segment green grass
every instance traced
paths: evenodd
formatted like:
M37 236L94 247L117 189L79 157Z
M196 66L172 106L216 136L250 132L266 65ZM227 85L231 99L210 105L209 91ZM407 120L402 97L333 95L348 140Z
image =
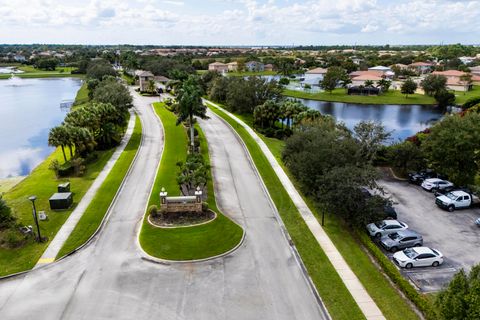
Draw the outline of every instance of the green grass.
M332 93L324 92L309 93L295 90L284 90L283 94L290 97L315 100L364 104L410 104L431 105L435 104L435 100L431 97L419 94L413 94L408 96L407 98L397 90L391 90L384 94L376 96L370 96L348 95L344 89L334 89Z
M121 155L116 162L114 166L86 210L81 218L57 255L57 259L71 252L86 242L97 229L102 221L122 182L136 154L141 141L142 133L142 127L140 119L136 115L134 131L128 143Z
M140 242L143 249L149 254L159 258L171 260L189 260L206 258L224 253L236 246L242 238L242 228L219 212L216 206L212 179L210 174L210 179L207 188L209 208L217 212L217 218L209 223L197 226L170 229L156 228L149 224L146 214L140 235ZM165 132L165 144L161 162L150 198L149 205L160 203L159 192L163 186L172 195L179 195L180 191L176 182L177 170L176 162L185 161L187 153L187 137L185 129L181 126L175 126L176 116L165 108L163 103L154 103L155 110L161 119ZM203 132L199 130L202 154L208 159L208 149Z
M456 103L460 105L465 103L468 99L475 97L480 97L480 86L473 86L473 89L467 92L455 92L456 99Z
M23 176L19 176L21 177L16 177L0 179L0 195L3 193L8 191L23 179Z
M301 217L293 202L281 183L270 164L258 145L248 133L245 129L224 113L218 109L210 106L211 110L223 118L232 125L245 143L260 174L277 208L288 231L294 242L311 277L321 297L333 319L364 319L364 316L323 251Z
M89 99L88 95L88 91L87 84L85 83L83 83L79 90L77 92L75 100L75 105L81 105L87 103Z
M49 71L37 69L32 66L28 65L21 65L17 67L20 70L25 72L23 73L14 74L16 77L23 78L39 78L72 77L82 77L85 75L79 74L70 74L76 68L68 67L58 67L53 71ZM1 74L0 79L7 79L12 76L9 74Z
M361 247L352 234L339 218L333 215L327 215L327 222L324 228L327 233L346 261L362 283L368 292L380 308L387 319L419 319L405 300L371 261L369 257ZM266 144L294 183L296 182L281 161L281 155L284 145L284 141L272 138L265 137L263 134L257 133ZM305 200L314 214L320 219L320 213L311 200L304 197ZM248 125L252 126L252 118L248 115L236 115ZM244 129L235 122L230 122L237 131ZM255 143L245 130L246 139L250 139ZM243 140L245 135L241 135ZM259 153L261 151L258 146ZM257 157L252 155L254 159ZM317 287L320 293L320 288ZM295 186L299 189L298 185ZM222 116L228 116L224 114Z
M47 236L49 241L40 244L30 241L24 246L17 249L8 249L0 248L0 276L31 269L36 263L44 251L100 172L112 154L114 149L97 153L99 157L96 161L87 165L86 174L82 177L73 177L66 179L56 179L54 172L48 168L52 160L57 159L61 164L63 161L62 150L58 149L43 162L33 170L31 174L6 193L4 197L12 208L20 224L25 225L34 225L31 203L27 198L32 195L37 195L36 208L40 211L45 211L49 217L49 221L40 221L40 227L42 236ZM54 211L50 210L48 200L52 194L56 192L58 184L65 181L70 181L73 194L74 204L70 209L62 211Z

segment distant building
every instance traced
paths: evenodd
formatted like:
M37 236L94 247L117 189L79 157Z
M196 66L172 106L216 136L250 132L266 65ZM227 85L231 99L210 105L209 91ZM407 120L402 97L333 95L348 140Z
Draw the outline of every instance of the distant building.
M236 62L233 62L227 63L227 67L229 72L234 72L238 71L238 62L234 61Z
M209 63L208 69L209 71L213 71L217 72L222 73L228 72L228 65L220 62Z
M305 72L304 79L303 83L315 86L319 86L319 82L322 81L326 73L327 73L328 69L322 68L314 68L316 69L307 70L309 71Z
M476 57L473 57L464 56L457 58L464 64L470 64L476 60Z
M474 66L476 67L471 67L469 68L472 74L475 75L480 76L480 66Z
M13 58L14 61L19 62L25 62L26 60L25 56L21 55L14 55Z
M466 74L465 72L456 70L448 70L446 71L438 71L432 72L432 74L445 76L447 79L447 88L451 90L460 91L469 91L474 84L480 84L480 76L472 74L472 84L467 84L463 81L462 81L461 77Z
M376 83L385 78L380 75L368 71L364 71L363 74L358 75L352 78L352 86L364 86L366 81L372 81L376 86Z
M255 61L250 61L246 63L245 62L245 67L247 71L254 72L260 72L264 71L265 67L263 63Z
M364 62L364 59L359 58L355 57L352 57L351 59L354 64L359 65Z
M428 62L415 62L409 65L408 66L408 67L419 74L421 74L430 73L434 68L434 63Z
M142 71L137 73L139 80L139 84L140 90L141 92L145 92L148 91L149 81L154 80L154 75L149 71Z
M274 66L271 64L266 64L264 67L264 71L272 72L274 70Z
M368 71L371 72L376 72L380 74L384 77L390 79L392 79L393 78L395 74L390 67L380 66L374 66L376 67L372 67L368 68Z

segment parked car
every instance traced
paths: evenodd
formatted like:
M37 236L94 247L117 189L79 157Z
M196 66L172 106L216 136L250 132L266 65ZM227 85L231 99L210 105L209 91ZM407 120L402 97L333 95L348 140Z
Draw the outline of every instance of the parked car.
M402 230L388 235L381 238L380 244L387 250L392 252L396 252L400 249L403 249L413 247L419 247L423 245L423 237L418 233L412 230L406 229L407 230Z
M375 237L379 239L383 236L403 230L408 229L408 225L404 223L397 220L383 220L373 223L367 225L367 229L370 235L370 236Z
M412 172L408 174L409 180L409 182L414 184L421 185L425 179L436 178L437 178L437 174L432 170L431 169L427 169L417 172Z
M442 190L446 188L452 187L455 186L451 182L437 178L432 178L430 179L426 179L421 185L424 190L432 192L436 192L438 190Z
M480 218L479 218L475 220L475 224L479 227L480 227Z
M458 190L454 190L456 191L449 192L444 195L440 195L436 197L436 205L451 212L457 209L468 208L476 204L478 204L479 200L478 198L464 191Z
M436 267L442 264L444 260L442 254L438 250L427 247L415 247L413 248L408 248L402 251L396 252L393 256L393 261L401 267L409 269L413 267L418 267L431 266Z

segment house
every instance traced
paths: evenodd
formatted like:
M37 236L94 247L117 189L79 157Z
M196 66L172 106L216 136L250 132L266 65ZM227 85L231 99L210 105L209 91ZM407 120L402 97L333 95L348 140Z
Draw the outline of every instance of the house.
M272 72L274 68L275 67L271 64L266 64L264 67L264 71Z
M312 86L319 86L319 82L323 80L324 77L328 70L329 69L322 68L318 68L312 69L305 72L303 84L308 84Z
M478 75L472 74L472 83L468 85L463 81L462 81L461 77L467 73L462 71L454 70L448 70L446 71L438 71L432 72L432 74L445 76L447 79L447 83L446 85L448 89L458 91L469 91L474 84L479 85L480 83L480 76Z
M25 62L26 60L25 56L21 55L17 55L19 54L13 56L13 60L17 62Z
M389 79L393 79L393 78L395 74L390 67L381 66L377 66L368 68L369 73L370 71L381 73L382 76Z
M480 76L480 66L474 66L476 67L471 67L469 68L472 74L475 75Z
M408 65L403 64L399 63L395 64L394 64L390 66L390 69L397 68L400 70L404 70L408 69Z
M417 73L420 74L430 73L434 68L434 64L430 62L414 62L407 66L411 69Z
M356 57L352 57L351 59L354 64L359 65L364 62L364 59L363 59Z
M233 62L227 63L227 68L229 72L234 72L238 71L238 62L234 61L236 62Z
M252 72L263 72L265 67L263 63L255 61L250 61L245 64L245 66L246 70Z
M208 70L211 71L215 71L220 73L224 73L228 72L228 65L220 62L209 63Z
M352 86L364 86L366 81L372 81L375 86L377 82L385 78L374 73L371 73L367 71L362 74L354 77L352 79Z
M142 92L147 92L149 89L149 81L153 81L154 79L154 75L149 71L141 71L135 74L138 75L139 81L139 85L141 93Z
M457 58L464 64L470 64L476 60L476 57L473 57L464 56Z

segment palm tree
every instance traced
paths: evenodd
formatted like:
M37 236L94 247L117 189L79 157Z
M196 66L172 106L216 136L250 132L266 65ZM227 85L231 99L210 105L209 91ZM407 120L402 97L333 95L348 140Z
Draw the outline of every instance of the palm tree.
M188 119L189 120L190 134L190 138L191 150L194 151L194 115L203 119L209 119L206 115L206 108L202 101L202 95L203 91L202 88L198 82L196 77L191 75L182 85L179 91L177 99L178 101L178 114L177 125Z
M60 125L51 129L49 134L48 141L48 145L50 146L57 147L61 147L65 163L66 161L67 163L67 158L65 152L65 146L69 144L69 134L67 129L64 125Z
M149 80L147 86L147 91L152 94L155 93L156 85L155 87L155 82L153 80Z

